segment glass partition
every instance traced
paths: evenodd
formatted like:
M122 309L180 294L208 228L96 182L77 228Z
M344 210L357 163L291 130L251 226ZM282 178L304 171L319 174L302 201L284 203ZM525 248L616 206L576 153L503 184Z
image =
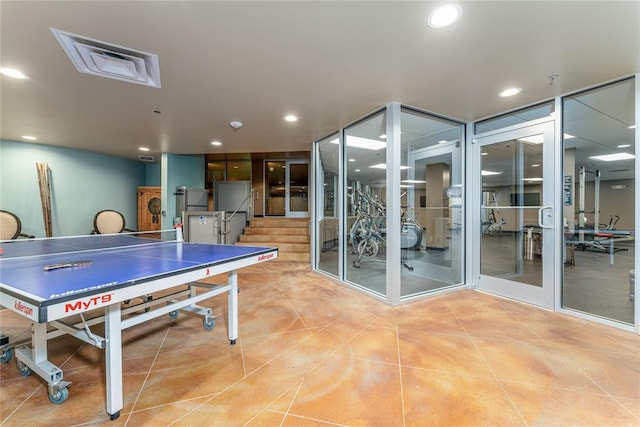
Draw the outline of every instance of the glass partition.
M320 270L335 276L339 276L339 248L340 224L338 212L339 182L339 134L335 134L316 143L316 153L317 159L315 172L317 177L315 182L317 207L316 216L316 268Z
M345 237L345 280L377 294L386 295L386 234L387 230L386 215L386 113L382 111L344 129L344 155L346 186L346 228L343 233Z
M400 235L401 265L401 298L462 283L462 237L463 215L462 211L463 175L462 165L464 133L464 125L407 108L402 108L401 113L401 208L401 222L394 227Z
M634 322L635 242L635 155L636 151L635 130L635 79L628 79L617 83L587 91L563 99L563 146L564 158L563 179L564 249L563 253L564 269L562 289L562 306L566 308L629 324Z

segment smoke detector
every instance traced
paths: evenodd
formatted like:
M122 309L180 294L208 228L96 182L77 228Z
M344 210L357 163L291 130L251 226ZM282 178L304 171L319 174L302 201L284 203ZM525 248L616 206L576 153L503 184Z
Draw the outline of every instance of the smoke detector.
M243 125L243 123L239 121L232 121L231 123L230 121L230 126L234 129L236 130L242 127Z
M154 54L144 52L105 42L50 28L54 36L79 72L122 81L160 88L160 76L158 56Z

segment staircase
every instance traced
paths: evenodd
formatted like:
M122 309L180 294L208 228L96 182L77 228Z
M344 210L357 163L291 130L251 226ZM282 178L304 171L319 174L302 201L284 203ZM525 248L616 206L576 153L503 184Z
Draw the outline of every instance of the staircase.
M250 221L250 225L245 228L236 245L277 247L279 255L276 261L301 262L306 263L310 262L309 218L255 218Z

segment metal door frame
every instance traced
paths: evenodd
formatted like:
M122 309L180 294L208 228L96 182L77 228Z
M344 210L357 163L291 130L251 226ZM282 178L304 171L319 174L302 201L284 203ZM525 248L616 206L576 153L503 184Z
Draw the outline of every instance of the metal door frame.
M484 291L550 309L556 309L559 284L557 278L559 274L558 244L561 233L558 224L562 217L558 189L559 172L557 167L557 145L558 131L554 118L544 118L473 136L471 147L471 159L468 178L471 197L470 206L472 255L472 286ZM490 276L484 276L480 273L481 227L481 210L482 186L480 177L482 147L488 145L541 133L544 134L543 157L543 177L545 182L540 206L545 207L543 222L547 228L542 229L543 260L542 287L533 286L522 283Z

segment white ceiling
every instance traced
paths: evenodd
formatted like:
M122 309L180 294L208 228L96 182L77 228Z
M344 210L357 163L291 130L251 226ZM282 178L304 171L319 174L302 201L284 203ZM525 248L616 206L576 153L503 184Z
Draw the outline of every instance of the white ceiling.
M38 143L82 149L136 159L139 146L148 146L153 154L163 152L182 154L261 152L309 150L312 142L393 100L463 121L472 121L607 81L640 72L640 2L636 1L465 1L463 19L446 30L431 30L425 25L427 14L442 2L358 1L274 2L150 1L0 1L0 65L19 68L31 77L27 80L0 78L0 139L18 141L26 134L38 136ZM159 55L161 89L78 73L49 29L53 28ZM523 87L521 95L502 99L496 94L509 86ZM285 114L297 114L301 119L294 124L283 121ZM233 131L228 122L242 120L244 127ZM548 82L552 73L560 76L552 86ZM215 138L224 144L217 148L209 144Z

